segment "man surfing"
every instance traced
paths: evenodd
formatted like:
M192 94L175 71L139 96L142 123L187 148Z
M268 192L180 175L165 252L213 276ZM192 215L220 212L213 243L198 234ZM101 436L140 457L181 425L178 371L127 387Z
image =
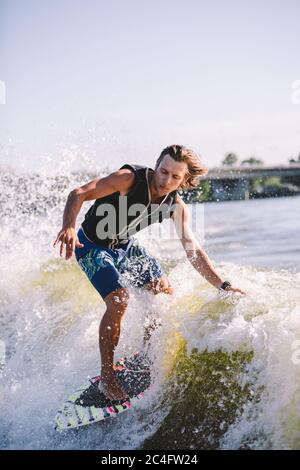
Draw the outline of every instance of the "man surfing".
M106 310L99 326L99 343L101 359L101 384L103 392L111 400L125 400L127 396L118 383L114 371L114 355L119 339L122 318L126 310L129 298L128 285L147 289L156 294L163 293L171 295L173 290L158 261L145 250L132 235L153 223L160 222L168 218L172 219L188 259L196 270L209 282L218 289L246 294L243 290L232 286L230 282L221 278L215 270L208 256L198 243L189 225L189 210L177 191L181 189L190 190L197 186L199 178L207 173L207 169L203 166L198 155L192 150L180 145L171 145L162 151L153 170L145 166L125 164L118 170L103 178L97 178L70 192L63 214L63 225L54 243L54 248L60 241L60 257L65 249L65 260L70 259L74 253L78 263L105 302ZM83 222L77 233L75 229L76 219L84 202L96 200L86 214Z

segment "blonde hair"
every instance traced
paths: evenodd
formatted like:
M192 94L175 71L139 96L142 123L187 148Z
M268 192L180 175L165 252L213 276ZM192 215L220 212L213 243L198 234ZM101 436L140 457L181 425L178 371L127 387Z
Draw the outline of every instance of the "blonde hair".
M183 189L192 189L198 186L200 176L207 175L208 169L202 165L200 158L198 154L192 150L186 147L181 145L177 145L173 144L173 145L166 147L161 153L159 157L156 162L155 169L157 169L160 164L165 156L168 155L174 160L178 162L185 162L188 167L188 172L186 177L180 187Z

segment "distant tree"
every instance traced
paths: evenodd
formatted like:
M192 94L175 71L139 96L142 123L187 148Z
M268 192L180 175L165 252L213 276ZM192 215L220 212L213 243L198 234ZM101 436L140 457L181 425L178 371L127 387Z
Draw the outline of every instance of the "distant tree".
M291 158L289 159L289 163L299 163L300 161L300 155L299 153L298 159Z
M260 177L257 177L250 179L249 182L250 183L249 188L250 193L254 193L258 191L262 186L263 180L264 179Z
M200 182L200 199L206 201L210 200L212 197L212 190L211 183L209 180L205 180Z
M268 177L263 180L263 184L266 188L267 186L280 187L281 185L281 178L277 176L270 176L272 177Z
M222 162L223 165L233 165L237 163L238 161L238 159L237 155L233 153L228 153L225 158Z
M208 201L212 200L212 191L211 182L208 180L204 180L200 182L199 186L191 191L183 190L180 191L180 195L186 203L199 202L204 201Z
M246 159L241 162L242 165L262 165L263 163L263 161L254 157L249 157L251 158Z

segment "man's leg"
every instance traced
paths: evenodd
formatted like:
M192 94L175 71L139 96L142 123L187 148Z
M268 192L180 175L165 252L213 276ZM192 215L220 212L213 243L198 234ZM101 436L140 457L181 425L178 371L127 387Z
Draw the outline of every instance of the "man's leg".
M171 295L173 293L173 289L169 281L165 275L161 277L153 280L146 284L145 284L144 288L149 291L156 295L160 293L163 293ZM151 337L153 333L158 327L162 325L161 319L154 316L150 316L146 319L146 323L144 326L144 337L143 341L144 349L148 346Z
M129 295L127 290L123 288L119 288L109 294L105 297L106 311L101 321L99 329L99 344L102 366L101 371L102 383L105 395L112 400L121 400L126 398L126 393L121 388L118 383L113 369L114 359L114 353L119 341L121 321L127 307Z

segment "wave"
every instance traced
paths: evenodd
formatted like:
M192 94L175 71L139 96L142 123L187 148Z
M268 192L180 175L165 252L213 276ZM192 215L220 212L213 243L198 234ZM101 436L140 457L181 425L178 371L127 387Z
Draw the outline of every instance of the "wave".
M1 447L7 449L142 449L300 449L299 395L300 303L300 275L282 270L274 271L229 263L216 263L217 271L248 291L247 297L220 294L195 271L177 248L175 241L149 239L145 230L139 235L143 244L161 260L174 288L173 296L154 295L134 289L130 289L130 302L122 324L122 331L116 359L142 348L143 328L146 316L151 313L161 318L162 326L153 334L150 352L154 357L153 385L137 408L113 420L59 435L54 429L54 417L63 400L87 377L98 373L100 365L98 349L98 327L105 305L74 259L67 262L53 250L52 245L60 226L66 191L78 180L70 178L51 207L48 201L55 196L50 178L42 183L39 190L45 199L40 201L40 210L22 212L36 197L37 192L28 193L28 188L17 195L18 185L14 184L12 194L2 204L6 215L1 220L0 240L2 248L0 260L0 339L5 347L5 359L0 380Z

